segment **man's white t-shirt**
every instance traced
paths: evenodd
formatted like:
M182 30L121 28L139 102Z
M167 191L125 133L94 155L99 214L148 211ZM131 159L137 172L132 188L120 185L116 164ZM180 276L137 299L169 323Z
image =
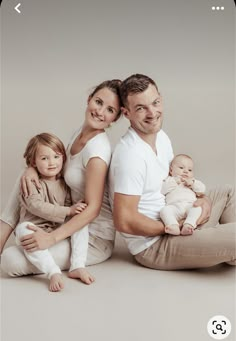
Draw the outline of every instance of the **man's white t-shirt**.
M160 130L157 135L156 143L157 155L153 150L150 145L140 138L133 128L130 127L125 135L121 139L117 145L113 154L109 174L109 197L112 208L113 206L114 192L129 195L139 195L140 199L138 207L138 211L148 217L155 220L160 220L159 212L165 204L165 196L161 193L162 181L168 176L170 163L173 158L173 152L170 140L163 130ZM131 254L136 255L147 248L160 238L159 236L149 237L133 235L122 233L126 241Z
M96 157L101 158L109 167L111 156L111 147L106 132L98 134L88 141L82 150L78 154L72 155L70 154L71 147L74 141L82 129L78 129L72 137L67 149L67 159L64 170L64 178L71 191L72 200L73 204L85 197L85 178L86 166L90 159ZM99 216L89 224L89 231L90 233L107 240L114 240L115 236L115 231L112 214L108 197L108 193L107 184L105 186L103 202Z

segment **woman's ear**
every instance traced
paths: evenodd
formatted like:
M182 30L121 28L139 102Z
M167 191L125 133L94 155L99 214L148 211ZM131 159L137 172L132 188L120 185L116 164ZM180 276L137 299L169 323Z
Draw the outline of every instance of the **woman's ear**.
M87 105L88 105L92 97L90 94L87 100Z

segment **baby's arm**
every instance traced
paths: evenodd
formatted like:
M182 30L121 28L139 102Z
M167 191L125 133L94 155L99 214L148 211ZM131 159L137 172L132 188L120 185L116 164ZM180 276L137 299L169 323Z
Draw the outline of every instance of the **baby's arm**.
M163 180L161 192L164 196L165 195L174 190L178 185L178 179L174 177L170 176L169 176L164 180Z
M192 190L196 193L197 197L200 197L204 195L206 190L206 186L200 181L195 179L192 186Z

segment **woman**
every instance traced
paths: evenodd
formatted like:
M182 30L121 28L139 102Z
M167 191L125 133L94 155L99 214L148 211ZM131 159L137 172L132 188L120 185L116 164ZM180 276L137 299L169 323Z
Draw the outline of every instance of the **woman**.
M105 129L120 116L121 103L119 95L120 80L111 80L99 84L88 98L84 124L75 133L72 137L67 149L67 160L64 177L66 182L71 189L73 203L81 199L86 202L87 206L83 212L75 216L55 230L49 234L36 227L29 227L33 233L22 238L22 247L28 252L50 248L50 251L61 270L69 269L70 243L65 239L89 224L89 244L86 265L96 264L104 261L110 257L114 246L115 232L107 191L106 178L111 156L111 147ZM40 273L24 256L22 248L13 245L2 252L2 269L11 276L19 276ZM6 242L16 225L19 217L18 201L19 185L19 180L2 215L0 246L2 250ZM23 177L22 184L22 190L26 196L34 182L39 187L37 174L33 168L29 168ZM75 273L71 277L80 278L81 274Z

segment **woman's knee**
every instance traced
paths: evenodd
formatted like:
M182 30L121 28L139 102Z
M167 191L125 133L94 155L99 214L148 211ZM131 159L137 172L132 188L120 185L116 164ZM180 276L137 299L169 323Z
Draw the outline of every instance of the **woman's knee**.
M40 272L32 265L29 262L26 258L24 254L23 249L17 246L12 246L7 248L3 251L3 252L1 256L1 269L7 274L12 277L16 277L31 274L35 274Z

